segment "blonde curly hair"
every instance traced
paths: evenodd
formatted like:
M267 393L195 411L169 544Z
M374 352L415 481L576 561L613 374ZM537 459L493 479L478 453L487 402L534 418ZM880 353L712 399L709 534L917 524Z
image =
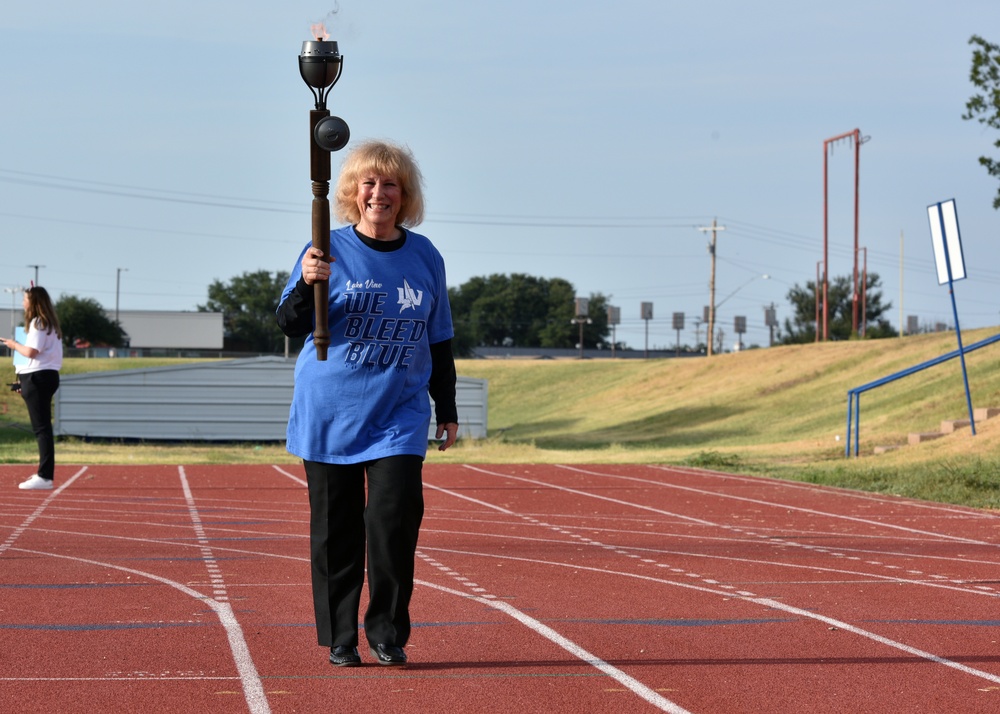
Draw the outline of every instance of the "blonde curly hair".
M362 217L357 203L358 185L362 178L373 174L392 177L398 181L402 190L402 203L396 220L398 225L412 227L419 225L424 219L424 206L421 171L409 149L386 141L372 140L360 144L351 151L343 163L334 193L334 205L337 219L356 226Z

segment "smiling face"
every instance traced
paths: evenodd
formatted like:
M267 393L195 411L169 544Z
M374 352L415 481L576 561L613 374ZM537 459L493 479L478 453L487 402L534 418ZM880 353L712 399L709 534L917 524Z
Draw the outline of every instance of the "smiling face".
M358 182L357 197L357 204L360 214L358 229L361 233L380 240L392 240L399 236L396 219L402 205L402 188L398 179L391 176L373 174L362 176Z

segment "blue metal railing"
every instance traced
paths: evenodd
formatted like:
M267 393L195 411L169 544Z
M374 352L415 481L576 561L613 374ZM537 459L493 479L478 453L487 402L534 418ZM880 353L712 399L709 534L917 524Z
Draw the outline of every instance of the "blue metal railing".
M851 443L852 413L854 417L854 455L857 456L859 451L860 399L861 393L889 383L936 365L963 355L994 343L1000 341L1000 334L994 336L953 351L893 374L854 388L848 391L847 430L845 449L845 457L849 457L851 453Z

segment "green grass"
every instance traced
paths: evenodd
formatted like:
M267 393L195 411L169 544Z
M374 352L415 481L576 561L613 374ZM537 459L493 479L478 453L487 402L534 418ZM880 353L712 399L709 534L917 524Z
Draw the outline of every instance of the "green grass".
M955 334L943 333L895 339L778 347L704 359L619 360L459 360L459 375L489 379L489 437L464 441L446 453L431 451L427 460L439 463L651 463L684 465L791 479L991 508L1000 506L1000 418L977 422L977 437L967 429L934 441L874 456L874 446L906 444L908 433L938 430L941 420L968 418L960 362L953 360L862 396L861 458L844 458L847 390L956 349ZM279 444L121 444L61 439L56 449L59 463L296 463ZM21 398L8 393L0 427L0 463L31 463L36 457ZM1000 344L966 355L974 407L1000 407ZM62 373L178 364L178 360L68 360ZM963 335L966 345L996 333L986 328ZM0 372L11 382L12 369Z

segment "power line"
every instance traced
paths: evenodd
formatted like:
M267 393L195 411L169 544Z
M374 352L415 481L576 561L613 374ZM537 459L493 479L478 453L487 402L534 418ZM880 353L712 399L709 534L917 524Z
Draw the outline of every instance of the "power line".
M249 199L240 197L156 188L137 186L133 184L122 184L85 179L81 179L7 169L0 169L0 174L4 173L42 179L96 186L128 190L130 196L132 191L140 191L148 193L158 193L196 198L203 200L212 199L232 201L267 203L292 207L298 205L297 203L264 199ZM13 179L1 179L10 182L18 182Z
M83 186L66 186L30 180L19 180L0 176L0 181L38 187L131 198L181 204L249 210L280 213L302 213L303 209L282 208L235 204L204 200L189 199L166 196L149 195L127 191L120 191L109 189L94 188Z

